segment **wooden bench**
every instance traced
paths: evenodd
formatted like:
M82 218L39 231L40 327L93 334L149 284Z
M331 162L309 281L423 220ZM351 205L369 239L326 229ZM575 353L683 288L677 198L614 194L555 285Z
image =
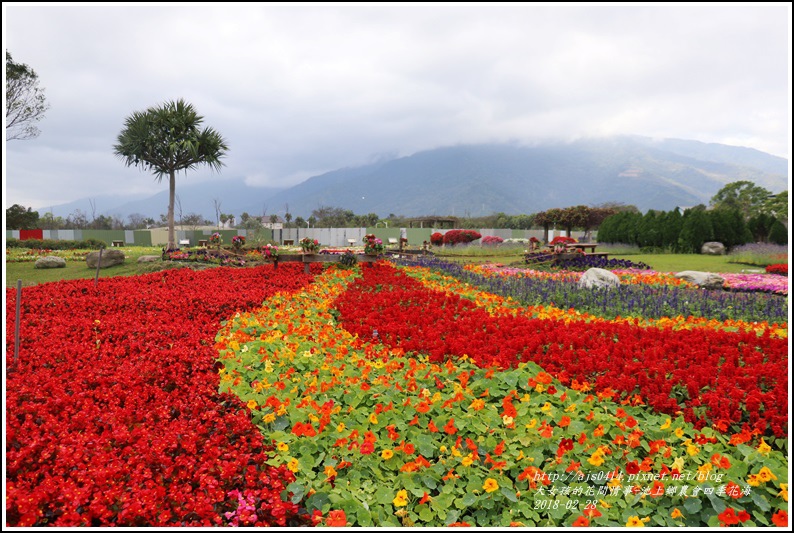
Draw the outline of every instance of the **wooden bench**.
M206 248L208 244L208 240L199 240L198 242L198 246L200 247L204 247Z
M609 258L608 257L608 252L588 252L584 255L591 256L597 256L602 257L605 259Z
M113 240L112 243L112 247L123 247L124 245L124 241L122 240Z
M286 239L283 241L283 245L286 246L293 246L294 244L294 240L292 239Z

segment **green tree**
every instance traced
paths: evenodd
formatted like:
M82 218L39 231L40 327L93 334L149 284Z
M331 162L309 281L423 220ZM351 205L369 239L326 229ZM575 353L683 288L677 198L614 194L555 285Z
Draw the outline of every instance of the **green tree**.
M711 199L710 204L714 208L737 209L740 211L746 220L758 213L763 212L764 206L771 196L770 192L764 188L756 185L749 181L736 181L728 184L718 191L716 195Z
M167 217L168 229L168 248L175 248L174 222L175 182L176 172L194 169L201 164L206 164L213 170L219 171L223 165L221 160L229 149L222 136L212 128L199 129L203 119L191 105L181 99L175 102L169 102L157 107L152 107L143 112L135 112L126 119L124 128L118 137L114 150L115 154L123 160L127 166L140 166L141 170L152 171L159 182L166 175L169 179L169 200Z
M779 221L785 223L788 219L788 209L789 195L787 190L776 195L770 196L765 203L763 207L764 212L769 214Z
M698 206L686 210L683 216L682 227L679 237L679 247L681 252L686 253L699 253L704 243L713 240L714 236L713 229L710 218L705 209L705 206Z
M752 217L747 222L747 226L750 231L755 242L766 242L772 226L775 220L772 216L765 213L759 213Z
M788 233L785 226L781 222L776 220L772 225L768 237L768 241L774 244L783 245L788 245Z
M35 124L42 119L49 106L44 95L44 90L39 87L38 76L34 70L26 64L14 62L10 53L6 49L6 140L25 140L37 137L41 132Z
M28 207L27 209L19 204L15 204L6 210L6 228L11 230L30 229L34 229L38 227L39 217L39 213Z

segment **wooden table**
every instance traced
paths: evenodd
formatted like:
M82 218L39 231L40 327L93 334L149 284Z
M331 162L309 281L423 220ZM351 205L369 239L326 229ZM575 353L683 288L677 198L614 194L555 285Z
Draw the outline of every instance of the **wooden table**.
M589 249L589 252L594 252L597 245L596 243L571 243L567 244L567 248L578 249L587 252Z

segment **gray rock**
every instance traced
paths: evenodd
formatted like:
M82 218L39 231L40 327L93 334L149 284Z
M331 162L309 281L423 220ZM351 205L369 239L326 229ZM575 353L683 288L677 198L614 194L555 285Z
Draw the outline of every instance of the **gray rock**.
M123 252L119 250L106 250L102 250L102 254L100 268L105 268L119 264L123 264L125 260L125 256ZM87 255L86 260L87 266L90 268L96 268L99 263L99 251L95 252L91 252Z
M66 262L63 258L56 256L46 256L36 260L34 267L38 269L57 268L66 268Z
M579 287L588 289L599 288L611 289L611 288L620 286L620 281L618 276L608 270L597 268L591 268L585 272L584 272L579 282Z
M161 256L155 255L142 255L144 256L140 256L137 260L137 263L141 263L156 262L161 260Z
M708 255L725 255L726 251L725 247L722 243L718 242L707 242L702 245L701 250L701 254Z
M681 271L673 275L676 277L692 283L702 288L711 289L722 289L725 283L725 279L716 274L712 273L695 271Z

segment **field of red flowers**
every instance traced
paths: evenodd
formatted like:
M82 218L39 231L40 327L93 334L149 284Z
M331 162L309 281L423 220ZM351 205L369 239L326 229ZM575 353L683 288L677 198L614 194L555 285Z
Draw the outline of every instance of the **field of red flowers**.
M253 308L278 291L295 291L312 281L301 270L285 265L279 268L214 269L198 273L184 268L147 275L101 279L96 287L88 280L44 284L24 289L21 305L21 337L18 362L13 362L15 292L6 290L6 524L10 526L178 526L225 525L233 522L241 499L258 502L247 522L263 525L289 525L297 520L298 506L282 499L282 491L294 478L287 468L266 466L267 451L262 436L251 423L247 409L236 398L218 393L217 355L211 342L221 322L239 310Z
M649 323L567 315L538 317L538 312L425 271L382 264L350 270L313 265L309 276L297 265L167 271L138 277L54 283L23 289L19 361L14 361L14 292L7 289L6 470L6 526L454 526L786 526L788 522L788 439L787 328L709 322L682 329L680 316Z

